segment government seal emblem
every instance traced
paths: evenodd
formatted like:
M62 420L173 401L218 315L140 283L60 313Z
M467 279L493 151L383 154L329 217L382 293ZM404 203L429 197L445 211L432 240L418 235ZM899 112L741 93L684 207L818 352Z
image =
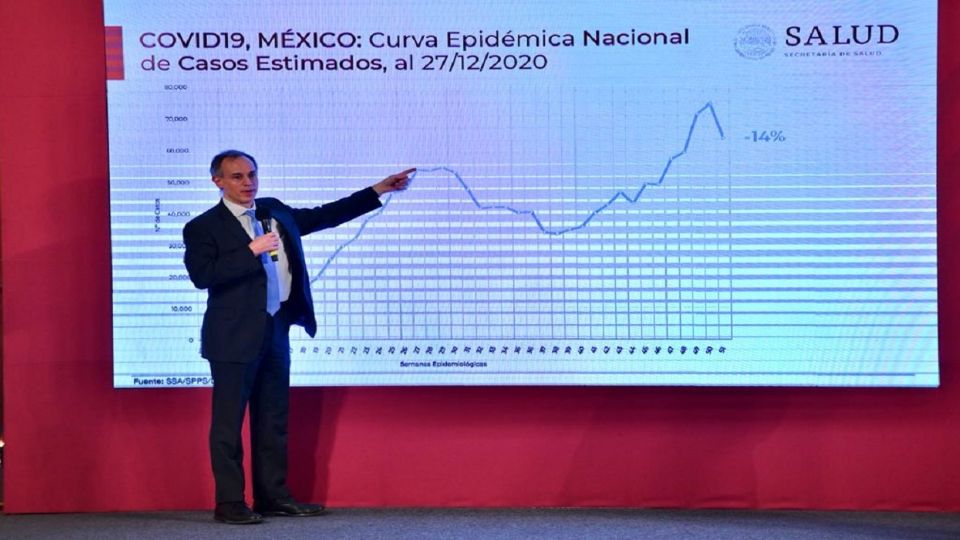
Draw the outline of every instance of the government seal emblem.
M742 27L739 31L734 41L735 50L741 57L753 60L758 60L767 57L774 51L776 42L776 37L773 31L767 26L758 24L753 24Z

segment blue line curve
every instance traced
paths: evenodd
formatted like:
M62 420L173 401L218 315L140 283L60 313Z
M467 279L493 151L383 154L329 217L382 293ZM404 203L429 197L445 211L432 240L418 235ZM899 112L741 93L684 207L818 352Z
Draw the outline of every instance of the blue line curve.
M651 182L645 182L633 196L623 191L619 191L603 204L593 211L579 224L561 229L547 229L535 211L518 209L504 205L483 205L457 171L447 167L437 167L426 169L418 169L411 177L411 183L420 172L430 172L445 171L455 178L479 210L502 210L517 215L530 216L544 234L557 236L584 228L600 213L621 198L632 204L637 202L648 186L661 186L674 161L687 153L699 118L705 112L709 112L721 139L725 139L725 135L712 102L706 102L694 115L682 150L668 159L658 179ZM321 267L311 282L318 280L341 252L359 238L370 221L381 215L389 205L394 194L390 193L379 210L365 218L355 235L334 250Z

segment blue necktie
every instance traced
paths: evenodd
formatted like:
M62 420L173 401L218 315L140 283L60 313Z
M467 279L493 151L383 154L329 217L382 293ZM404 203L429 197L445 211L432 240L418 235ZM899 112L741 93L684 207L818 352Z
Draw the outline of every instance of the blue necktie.
M264 252L260 257L262 263L267 277L267 296L266 309L272 315L276 314L280 307L279 283L276 265L268 253ZM254 238L265 234L259 221L255 219L254 210L250 209L246 213L250 218L253 226Z

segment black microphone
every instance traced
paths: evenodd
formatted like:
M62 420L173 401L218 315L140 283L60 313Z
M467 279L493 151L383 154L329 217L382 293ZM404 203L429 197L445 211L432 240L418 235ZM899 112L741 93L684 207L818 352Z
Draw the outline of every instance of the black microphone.
M264 233L268 233L272 232L272 218L270 208L258 207L255 212L255 218L261 223ZM269 252L271 258L274 262L278 261L278 249L274 249Z

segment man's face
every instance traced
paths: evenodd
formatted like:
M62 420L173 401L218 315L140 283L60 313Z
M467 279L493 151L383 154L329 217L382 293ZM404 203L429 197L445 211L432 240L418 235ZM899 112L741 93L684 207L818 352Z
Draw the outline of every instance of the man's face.
M234 203L248 208L252 206L258 190L258 182L257 171L252 162L245 157L225 158L221 164L219 176L215 176L211 179L222 191L224 198Z

